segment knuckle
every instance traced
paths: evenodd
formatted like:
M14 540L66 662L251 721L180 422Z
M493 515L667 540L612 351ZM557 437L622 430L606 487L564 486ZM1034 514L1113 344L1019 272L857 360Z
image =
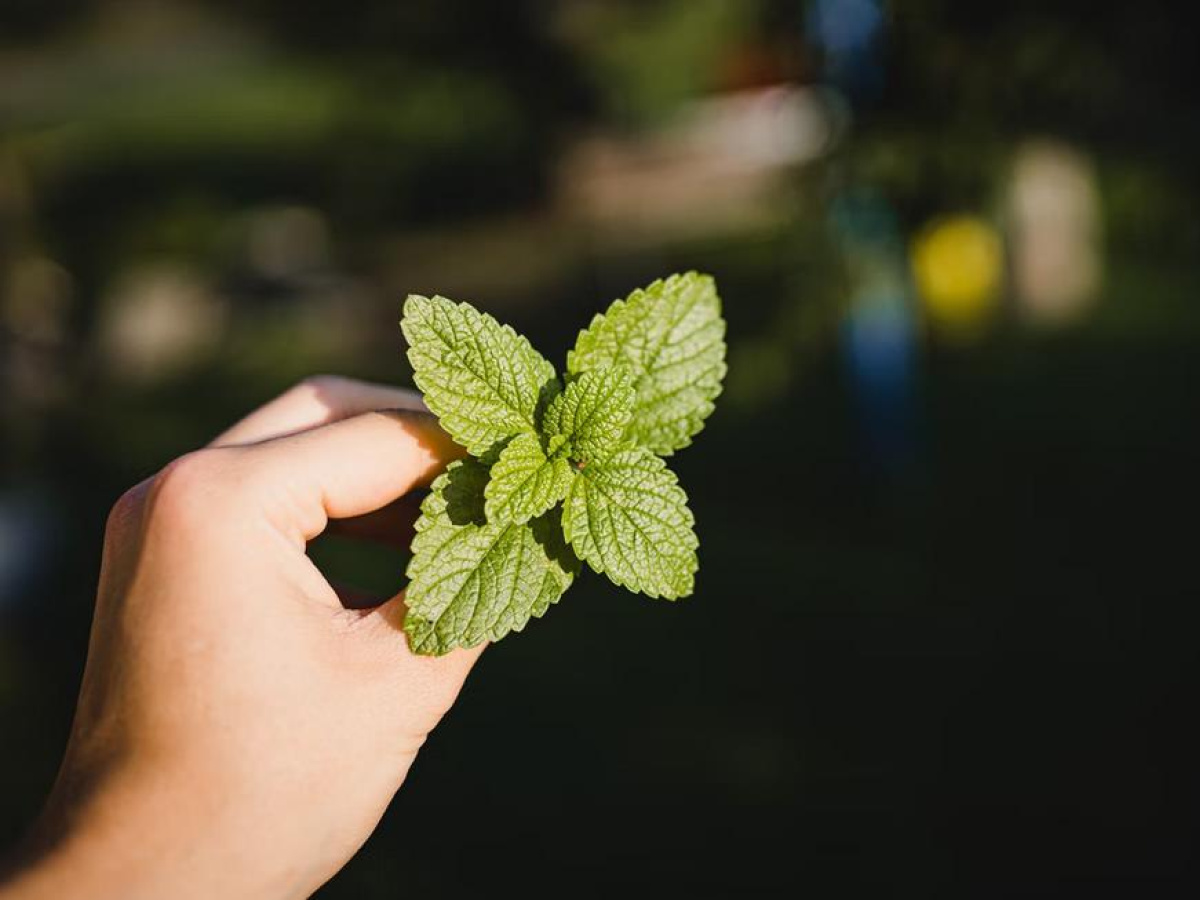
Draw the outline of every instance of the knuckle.
M105 529L107 535L123 533L133 523L137 520L140 515L145 495L145 482L126 490L115 502L108 513Z
M315 395L320 397L341 391L350 383L349 379L336 375L322 373L308 376L303 379L293 388L292 392L303 395Z
M185 454L170 463L154 478L153 493L153 507L159 512L189 515L199 508L205 507L222 486L223 480L221 476L224 466L222 450L206 449Z

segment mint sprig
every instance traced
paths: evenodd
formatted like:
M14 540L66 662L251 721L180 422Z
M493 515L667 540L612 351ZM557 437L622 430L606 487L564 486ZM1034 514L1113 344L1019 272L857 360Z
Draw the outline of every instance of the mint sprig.
M570 585L582 561L617 584L652 597L674 600L691 594L698 565L694 521L683 490L662 457L689 445L711 412L725 373L724 323L713 278L693 272L662 279L615 302L582 332L569 356L564 387L551 364L515 331L465 303L413 295L406 300L402 325L417 386L447 432L473 457L454 463L435 481L420 510L408 573L406 632L414 652L438 655L522 630L529 619L542 616Z

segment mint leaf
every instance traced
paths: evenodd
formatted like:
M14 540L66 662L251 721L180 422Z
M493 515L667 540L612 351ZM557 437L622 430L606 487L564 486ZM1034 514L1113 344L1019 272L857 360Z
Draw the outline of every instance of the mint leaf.
M563 436L569 444L569 457L582 465L604 458L620 445L633 411L634 391L623 369L608 369L585 373L573 381L548 405L542 427L548 436Z
M555 450L548 458L537 435L523 434L513 439L501 452L491 470L491 478L484 491L486 521L497 524L523 523L549 509L566 496L573 475L570 463L562 452L561 441L557 443Z
M607 312L596 316L587 330L582 332L568 358L568 372L573 375L624 366L631 378L637 396L627 437L633 442L664 456L689 445L712 410L725 373L724 323L720 313L720 301L711 277L692 272L657 281L612 304Z
M562 523L565 536L580 558L618 584L653 597L674 599L691 594L698 563L696 555L698 544L687 499L676 478L661 459L642 447L617 452L603 461L577 472L565 503Z
M521 433L536 433L536 411L543 392L553 389L555 370L522 336L466 303L455 303L445 298L410 295L406 301L401 326L410 346L408 353L417 386L423 391L426 403L448 433L474 456L481 456L499 442Z
M674 599L691 594L698 565L692 515L676 478L661 458L689 444L712 410L725 372L724 323L712 278L691 272L661 280L616 302L581 333L568 358L568 383L563 387L550 364L510 328L469 306L438 297L409 296L402 323L417 384L445 429L474 457L450 464L421 506L408 572L406 632L413 652L434 655L500 638L546 612L572 582L584 561L614 582L653 597Z
M408 572L410 580L405 599L408 609L404 627L414 653L441 655L456 647L470 647L522 629L531 617L541 617L569 586L580 565L563 540L557 514L551 512L524 524L498 524L485 521L483 491L488 479L487 468L473 459L454 462L433 484L417 523Z

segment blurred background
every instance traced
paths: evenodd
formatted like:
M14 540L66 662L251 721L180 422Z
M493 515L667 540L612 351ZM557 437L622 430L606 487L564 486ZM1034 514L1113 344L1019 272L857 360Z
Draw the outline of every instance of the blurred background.
M1193 37L1166 3L825 0L407 0L0 0L0 846L15 842L52 782L82 669L104 518L119 493L304 376L319 371L410 384L397 318L408 291L467 299L524 332L557 363L591 314L655 276L693 267L717 276L730 328L728 387L704 435L673 462L692 497L703 547L697 595L679 605L643 600L589 575L540 624L489 652L370 843L320 897L475 896L484 888L604 896L630 887L704 894L1035 896L1177 896L1194 875L1197 816L1194 503L1200 269L1198 60ZM325 541L313 549L327 568L382 592L401 586L404 557Z

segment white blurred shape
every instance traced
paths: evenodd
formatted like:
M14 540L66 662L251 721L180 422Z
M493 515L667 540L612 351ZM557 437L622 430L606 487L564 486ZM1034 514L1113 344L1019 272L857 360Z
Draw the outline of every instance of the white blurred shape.
M134 269L121 279L106 299L99 330L100 351L111 373L119 379L145 383L163 380L202 361L215 350L225 332L227 309L224 301L210 291L202 280L185 268L168 264L156 264Z
M765 169L810 161L819 157L829 148L833 134L833 120L825 92L792 86L776 86L721 95L695 102L684 108L674 128L668 132L669 138L698 152L725 159L730 163Z
M1012 172L1007 199L1014 290L1019 312L1033 324L1051 326L1077 320L1088 311L1100 286L1102 275L1100 240L1101 214L1095 175L1089 160L1076 150L1058 141L1039 140L1027 143L1018 150Z
M830 151L844 127L845 107L832 92L789 85L777 86L718 95L690 103L661 128L645 134L599 133L581 139L564 154L559 173L560 202L566 211L606 230L610 238L630 241L721 232L770 217L786 206L786 177L790 168L813 161Z

